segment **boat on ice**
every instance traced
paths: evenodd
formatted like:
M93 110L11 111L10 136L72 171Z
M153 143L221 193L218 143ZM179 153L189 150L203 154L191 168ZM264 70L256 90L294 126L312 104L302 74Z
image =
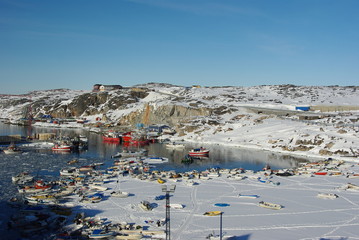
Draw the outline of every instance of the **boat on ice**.
M184 205L180 204L173 203L169 204L170 208L177 209L183 209L184 207Z
M151 202L145 201L141 201L140 205L139 203L140 208L146 211L151 211L153 208L150 203Z
M259 197L258 195L251 195L239 194L238 197L240 198L244 198L255 199Z
M259 201L259 206L265 208L273 209L274 210L278 210L282 208L283 207L279 204L272 203L261 201L260 203Z
M199 148L195 148L191 150L190 150L188 154L191 156L208 156L209 154L209 150L205 148L201 147Z
M338 198L338 195L337 195L333 193L318 193L317 196L318 198L329 199L333 199Z
M88 238L93 239L103 239L107 238L106 239L115 235L115 232L111 231L108 231L108 232L102 229L94 229L88 236Z
M207 211L209 212L205 212L204 215L209 216L215 216L219 215L223 213L222 211Z
M124 192L119 190L118 191L114 191L110 193L112 197L125 198L126 198L130 195L129 194L128 192Z

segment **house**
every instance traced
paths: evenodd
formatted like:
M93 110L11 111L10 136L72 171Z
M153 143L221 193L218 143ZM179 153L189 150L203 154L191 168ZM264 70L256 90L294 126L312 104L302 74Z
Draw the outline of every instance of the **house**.
M112 90L122 89L123 87L120 85L109 85L95 84L92 91L95 92L111 91Z

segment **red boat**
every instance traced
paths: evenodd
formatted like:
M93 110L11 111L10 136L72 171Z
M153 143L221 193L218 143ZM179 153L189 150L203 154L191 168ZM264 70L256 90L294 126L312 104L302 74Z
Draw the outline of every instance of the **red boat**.
M198 148L196 148L191 150L188 154L191 156L208 156L209 154L209 150L206 149L202 147Z
M314 175L327 175L327 172L315 172Z
M103 137L103 141L110 142L119 143L121 140L120 136L118 136L120 135L114 132L109 132L105 134L101 137Z
M125 142L130 142L132 138L132 133L131 132L127 132L127 133L122 134L122 140Z
M71 151L71 146L66 144L55 144L53 148L52 146L52 150L55 151Z

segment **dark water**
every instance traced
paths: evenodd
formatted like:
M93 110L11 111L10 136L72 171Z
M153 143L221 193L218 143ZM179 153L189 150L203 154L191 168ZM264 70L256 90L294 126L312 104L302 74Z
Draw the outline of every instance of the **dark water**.
M40 127L24 127L12 125L7 125L0 122L0 135L5 135L20 134L23 136L28 136L38 133L54 133L64 136L73 136L81 134L87 136L89 140L88 150L65 154L59 154L53 153L50 149L24 148L24 153L17 155L7 155L0 152L0 234L7 234L6 225L9 216L13 210L7 206L6 201L17 193L16 187L11 183L11 177L23 171L27 171L34 175L38 175L45 179L51 179L59 177L59 170L66 166L70 166L66 163L73 159L79 159L77 166L86 165L99 162L104 163L104 168L112 165L114 159L111 157L124 147L118 144L103 143L101 135L80 129L38 128ZM180 150L169 149L163 144L157 143L144 146L148 151L149 156L165 157L169 158L169 163L158 166L158 168L166 170L174 169L180 172L191 170L204 170L211 167L234 168L242 168L257 171L262 169L267 163L274 169L289 168L297 166L299 162L306 160L298 158L276 154L266 151L258 151L239 148L220 146L216 144L206 145L205 146L188 143L184 149ZM210 150L209 158L194 161L191 165L180 163L190 149L201 146L205 147Z

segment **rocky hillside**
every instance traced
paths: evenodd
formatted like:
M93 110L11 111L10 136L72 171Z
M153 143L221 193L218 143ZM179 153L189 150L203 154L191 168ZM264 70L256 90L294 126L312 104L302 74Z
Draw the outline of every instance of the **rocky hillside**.
M285 85L271 86L237 87L187 87L156 83L151 83L107 92L76 91L64 89L31 92L26 95L0 97L0 118L5 118L14 121L31 114L36 118L46 115L50 115L56 118L85 118L93 122L100 118L109 125L134 127L137 123L150 124L166 124L174 127L177 131L176 137L189 141L202 142L217 142L228 145L258 147L274 151L301 152L311 153L315 155L359 155L358 127L359 87L355 86L340 87L335 85L326 87ZM322 114L315 112L305 112L295 111L296 106L309 106L313 109L320 109L334 112Z

